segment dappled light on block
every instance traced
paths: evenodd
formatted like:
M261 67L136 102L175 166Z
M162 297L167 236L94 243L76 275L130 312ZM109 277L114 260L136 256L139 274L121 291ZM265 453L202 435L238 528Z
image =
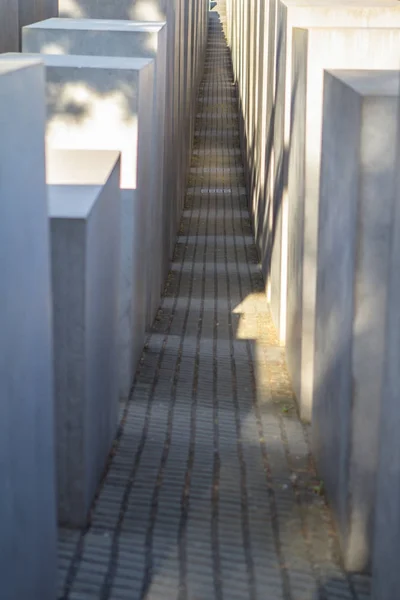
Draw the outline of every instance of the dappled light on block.
M92 149L102 148L106 139L108 149L122 150L121 188L132 189L136 188L137 180L136 166L137 162L137 146L131 142L137 137L137 116L131 112L126 94L118 90L101 95L86 83L71 82L63 86L61 90L57 83L54 87L49 83L49 102L52 116L49 120L47 130L47 138L54 148L87 149L89 145ZM103 124L100 128L99 122Z

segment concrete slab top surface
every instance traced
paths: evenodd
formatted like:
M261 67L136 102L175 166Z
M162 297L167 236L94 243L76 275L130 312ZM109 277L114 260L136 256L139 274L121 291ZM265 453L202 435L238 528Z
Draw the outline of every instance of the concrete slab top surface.
M102 19L85 19L63 18L52 18L32 24L26 27L30 29L52 29L67 30L71 29L95 31L143 32L156 33L166 25L166 21L147 22L120 20Z
M7 53L2 56L2 60L11 60L16 63L20 60L25 62L27 58L31 59L40 58L40 61L49 67L87 68L98 69L137 70L140 70L149 64L154 59L141 58L119 57L97 56L75 55L59 54L55 55L47 54L26 54L22 55L17 53Z
M352 71L340 70L332 70L327 70L331 75L340 79L350 87L363 96L392 96L396 97L399 95L400 81L400 71L392 71L379 72L367 70Z
M110 174L115 167L120 155L119 151L72 150L54 149L48 149L46 156L46 176L48 195L48 209L50 218L60 218L83 219L89 215L104 185L108 181Z
M23 56L21 59L21 55L15 54L15 58L7 58L10 56L8 54L4 54L0 56L0 76L10 72L43 63L40 59ZM12 56L14 57L14 53Z
M104 185L107 181L120 155L119 151L109 150L71 150L48 148L46 154L46 181L48 185Z

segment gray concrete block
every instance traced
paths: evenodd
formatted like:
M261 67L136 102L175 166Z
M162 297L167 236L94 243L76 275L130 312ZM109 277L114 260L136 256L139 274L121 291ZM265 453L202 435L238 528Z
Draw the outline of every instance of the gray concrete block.
M259 41L259 33L258 28L260 20L259 5L258 0L251 0L245 3L245 18L244 29L245 39L243 40L244 48L244 67L243 76L240 81L242 84L242 97L243 123L242 129L244 146L246 158L247 176L247 183L249 190L251 187L252 174L254 167L255 151L254 142L255 138L254 119L254 103L257 92L257 82L255 79L255 72L260 54L258 45Z
M167 251L167 242L164 224L169 220L166 205L168 200L166 181L164 181L164 159L170 143L169 122L165 118L166 84L166 26L162 23L139 23L130 21L94 19L60 19L47 20L24 28L22 46L24 52L67 54L78 55L151 58L155 60L154 111L152 118L155 125L151 141L152 145L152 156L151 161L153 173L150 179L151 190L148 196L150 203L149 207L146 257L147 281L147 325L152 323L158 308L165 275L165 255Z
M94 19L52 18L25 27L22 33L24 46L22 51L49 54L62 54L146 58L151 58L155 60L159 49L163 52L165 61L165 35L166 31L165 22L141 22L117 20Z
M3 0L0 4L0 53L9 52L17 52L19 49L19 27L18 4L18 0Z
M40 55L46 64L48 120L45 141L50 148L121 150L121 188L122 192L119 315L119 335L120 397L128 396L144 342L147 310L146 303L147 292L146 265L143 254L147 239L152 173L151 169L152 139L153 60L143 59L107 57L61 56Z
M241 125L242 147L244 151L244 161L246 166L249 203L257 245L259 252L266 284L267 299L271 300L271 255L273 243L272 228L272 212L271 193L272 179L268 168L272 160L273 132L271 125L274 115L273 88L270 83L274 81L275 62L274 53L276 30L276 0L266 3L256 1L251 4L234 1L230 9L228 35L232 52L234 73L239 93L239 117ZM248 100L243 100L244 93Z
M142 2L138 0L59 0L59 16L63 18L78 18L111 19L138 21L164 21L168 2L165 0L146 0L146 2Z
M379 453L381 408L384 397L384 367L387 359L385 333L387 290L392 274L389 269L395 172L398 168L394 161L398 128L399 72L361 71L332 72L325 73L321 162L315 317L315 369L312 429L313 448L319 472L324 481L337 523L346 567L353 571L370 571L373 542L373 528Z
M291 103L292 107L289 165L288 210L288 253L287 269L288 273L287 310L287 353L289 368L303 418L309 420L311 415L314 362L314 344L317 236L322 117L323 81L323 70L344 68L359 69L366 68L375 69L398 68L400 57L399 47L400 29L309 28L293 30L293 63Z
M17 62L0 60L0 237L1 241L0 266L2 289L0 296L0 485L0 552L1 596L10 600L29 598L33 600L54 600L56 593L56 527L53 396L52 307L44 145L45 117L44 70L40 62L24 59Z
M286 342L289 335L287 329L294 316L288 313L294 308L288 306L288 221L289 217L288 196L288 154L290 146L290 133L292 45L293 27L397 27L400 22L400 6L396 0L372 0L368 2L354 2L350 0L341 0L333 3L329 0L306 2L299 0L275 0L259 5L258 0L247 2L232 0L229 4L228 16L229 20L228 35L232 51L234 74L238 86L241 136L248 185L249 201L256 241L259 251L273 318L282 344Z
M264 20L267 9L261 0L253 0L251 7L250 19L249 43L248 50L249 58L248 62L249 76L247 84L247 94L249 99L248 106L247 129L247 154L249 158L248 171L249 169L248 186L251 201L250 206L252 205L253 192L255 184L256 167L258 158L257 153L258 149L257 144L257 133L259 126L259 109L258 105L259 87L262 82L260 75L260 61L263 61L261 34L265 25Z
M267 167L270 163L273 143L272 130L270 126L273 116L274 109L272 92L268 83L273 79L275 66L273 49L275 41L275 22L276 2L272 1L267 6L261 3L260 10L259 36L257 53L259 58L258 73L258 91L257 126L254 132L249 152L254 152L253 166L249 188L250 202L255 238L261 259L262 269L266 283L267 300L271 301L271 287L270 268L271 248L273 239L270 234L272 230L271 189L272 180Z
M399 204L400 183L398 134L399 130L399 116L397 116L397 149L394 157L395 163L394 191L391 218L391 243L388 267L389 275L386 293L386 323L384 332L385 338L385 363L383 373L380 425L380 442L377 473L373 560L372 577L372 597L377 600L389 600L400 597L400 573L397 560L400 550L400 471L399 401L400 326L399 295L400 287L398 262L400 253L400 220ZM384 184L388 186L391 174L389 171Z
M178 1L168 2L164 0L152 0L144 2L140 0L124 0L120 1L112 0L79 0L79 4L73 0L59 0L59 16L69 18L112 19L146 22L167 21L167 84L166 114L167 120L170 125L168 161L164 168L169 177L167 188L168 192L170 221L168 231L168 244L167 259L164 265L164 275L165 277L173 250L176 229L177 213L179 213L177 206L178 182L178 162L177 157L180 152L181 139L179 133L179 125L181 117L181 108L179 99L180 83L179 54L181 50L179 35L179 20Z
M189 38L192 34L193 25L200 26L193 19L189 20L189 6L192 15L195 0L188 1L176 0L169 2L165 0L152 0L144 2L140 0L79 0L79 4L73 0L59 0L60 17L103 19L119 19L145 22L152 21L167 21L167 82L166 117L171 126L167 158L167 164L163 167L168 175L167 188L168 197L169 231L168 239L169 245L163 270L166 276L174 246L176 233L180 221L187 176L187 163L190 150L187 146L189 136L187 130L187 107L195 104L188 101L191 94L195 95L199 81L203 62L207 31L208 0L198 0L201 7L202 42L199 48L199 61L191 89L186 89L184 83L189 67ZM195 115L190 112L192 122Z
M273 209L272 225L273 247L271 261L271 307L275 322L279 329L281 341L290 344L291 332L296 306L291 303L290 284L287 280L294 276L288 264L290 229L290 215L288 193L288 159L291 143L292 69L292 40L294 27L306 28L310 27L383 28L393 28L400 25L400 7L397 1L352 2L344 0L333 4L327 0L302 5L298 0L277 0L275 41L274 48L274 56L275 72L269 83L271 89L270 93L274 99L273 144L272 160L269 166L271 178L271 198Z
M19 34L20 38L22 28L27 25L50 18L58 16L58 0L18 0Z
M118 355L117 348L118 326L118 269L120 254L120 156L118 152L68 151L48 151L47 168L51 245L53 309L57 479L58 483L58 518L61 525L80 527L86 526L89 510L103 473L116 431L118 419Z
M46 143L48 147L64 149L116 150L121 152L121 240L119 318L119 337L120 395L125 398L129 393L135 371L144 344L146 317L146 273L143 249L146 245L150 183L152 175L151 162L153 79L153 61L149 59L63 55L41 55L29 56L40 56L46 66L46 86L47 110Z

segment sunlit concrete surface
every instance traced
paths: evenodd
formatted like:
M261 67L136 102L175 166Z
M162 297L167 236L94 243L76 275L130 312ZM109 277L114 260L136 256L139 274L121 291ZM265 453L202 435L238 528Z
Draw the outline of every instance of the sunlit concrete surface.
M101 19L79 19L57 18L36 23L23 29L23 51L47 54L62 54L146 58L152 58L155 62L155 74L153 114L152 119L155 125L151 141L152 145L152 176L149 182L151 188L147 196L149 200L146 264L147 295L146 299L147 313L146 324L152 323L157 310L166 273L164 264L165 260L158 258L168 254L170 219L169 203L166 174L164 177L164 148L168 149L171 145L169 134L169 122L173 115L168 112L168 123L165 119L166 99L166 76L167 32L166 23L139 22Z
M103 473L116 431L118 418L118 311L120 240L120 153L77 150L48 150L46 168L51 249L55 393L57 493L58 521L64 526L82 527L86 525L89 510Z
M269 88L268 93L272 100L272 107L270 128L273 133L273 163L270 167L271 195L273 210L273 246L271 258L271 307L282 341L287 343L292 338L293 312L297 309L291 304L290 287L293 283L293 274L290 270L291 249L288 244L293 231L290 221L291 208L290 189L288 193L288 173L291 148L292 114L294 101L292 65L293 57L292 45L294 28L322 27L365 28L392 28L400 26L400 7L398 1L388 0L356 1L342 0L333 3L328 0L320 0L304 3L297 0L276 0L276 17L274 46L270 50L273 54L275 73L266 84ZM310 415L309 408L302 403L302 411L304 418L309 419ZM293 369L293 360L290 365L291 373Z
M10 599L54 600L56 592L56 489L54 455L52 304L50 265L50 244L48 228L44 138L45 130L45 77L43 65L37 60L8 61L0 58L0 266L1 282L0 307L0 597Z
M186 2L179 0L59 0L59 17L66 18L117 19L144 22L167 21L167 73L166 82L167 90L166 105L167 123L169 127L168 138L172 140L167 148L174 148L174 152L167 152L164 168L168 178L167 185L167 192L170 199L168 210L170 217L170 227L164 265L164 275L166 274L173 250L185 193L187 169L191 151L192 134L195 114L194 110L196 93L203 64L203 49L207 33L208 0L193 0Z
M399 69L399 57L400 29L348 28L318 28L294 29L293 40L293 70L291 91L292 118L291 125L291 148L289 154L289 186L288 291L288 310L287 357L294 388L304 419L311 420L315 347L315 309L317 242L321 149L323 87L323 69Z
M266 278L266 292L271 305L272 314L282 345L293 337L292 324L294 307L290 305L288 285L291 284L289 239L291 234L289 219L290 211L288 193L288 157L291 143L290 134L291 130L292 36L294 27L363 27L390 28L397 27L400 22L400 6L396 0L341 0L334 2L327 0L313 0L309 2L294 0L272 0L266 3L259 0L229 0L227 33L232 53L235 82L238 87L242 145L249 189L249 203L256 240L261 255L263 272ZM296 393L300 393L293 367L293 359L289 356L291 373L293 377ZM302 414L305 419L310 419L310 409L302 406Z
M152 109L153 93L154 61L150 59L118 57L30 54L40 58L46 64L46 100L47 108L46 143L49 148L68 149L116 150L121 152L121 242L119 316L119 386L121 398L128 396L145 337L146 315L146 262L141 254L147 239L149 197L152 189L151 182L152 135L154 126ZM21 55L7 54L9 60L21 59Z

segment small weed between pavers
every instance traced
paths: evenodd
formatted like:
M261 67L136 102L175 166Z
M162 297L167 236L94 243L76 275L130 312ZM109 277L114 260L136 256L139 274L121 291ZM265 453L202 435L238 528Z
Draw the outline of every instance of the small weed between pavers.
M322 496L324 493L324 483L321 479L319 483L319 484L313 486L312 489L313 493L319 496Z

